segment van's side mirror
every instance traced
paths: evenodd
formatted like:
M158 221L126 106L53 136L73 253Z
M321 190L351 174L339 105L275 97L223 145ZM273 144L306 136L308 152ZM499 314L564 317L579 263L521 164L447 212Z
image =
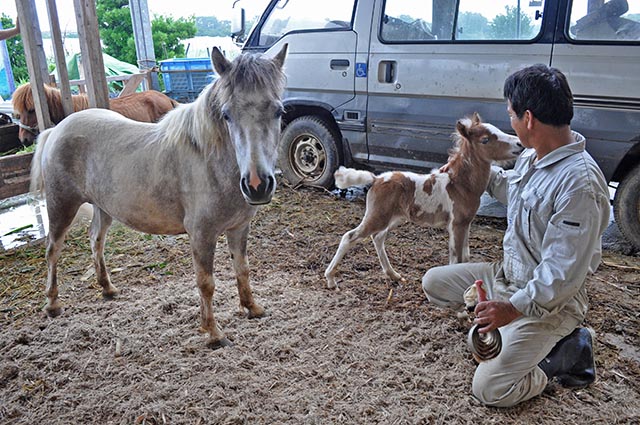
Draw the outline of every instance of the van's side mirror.
M240 8L234 12L232 21L231 26L231 36L234 41L238 43L244 42L246 29L245 27L246 23L245 16L245 8Z

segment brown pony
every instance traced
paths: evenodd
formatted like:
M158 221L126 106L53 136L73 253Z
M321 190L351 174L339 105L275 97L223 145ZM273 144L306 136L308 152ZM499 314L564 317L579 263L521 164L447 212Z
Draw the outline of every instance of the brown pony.
M179 103L160 92L153 90L148 90L113 99L110 100L110 109L136 121L147 122L156 122L169 111L175 108ZM12 100L15 118L20 120L19 138L22 143L32 143L38 134L38 128L34 102L30 83L25 83L17 88L13 95ZM45 93L52 123L57 124L65 118L62 103L61 93L58 89L45 85ZM89 108L88 96L84 94L72 95L73 108L75 112Z
M491 163L495 161L505 161L515 159L523 149L517 137L508 135L489 123L483 123L479 115L475 112L472 116L458 120L454 135L455 145L446 167L441 170L434 170L429 175L398 171L387 172L376 176L372 172L341 167L334 173L336 187L343 189L356 185L369 186L364 217L360 225L344 234L334 257L325 272L328 289L337 288L336 274L338 266L349 249L362 240L371 236L384 273L392 280L401 281L402 277L391 266L384 245L389 231L405 222L410 222L425 226L449 229L449 260L451 264L469 261L469 227L480 205L480 199L489 182Z

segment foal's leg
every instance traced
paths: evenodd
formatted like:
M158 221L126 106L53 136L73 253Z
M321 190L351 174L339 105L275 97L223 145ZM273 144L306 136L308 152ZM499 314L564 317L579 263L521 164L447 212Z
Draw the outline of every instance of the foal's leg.
M337 290L337 283L335 277L337 267L352 246L371 235L384 229L372 224L373 221L379 221L377 216L375 220L371 220L365 212L365 216L362 222L355 228L349 231L343 235L337 251L325 272L325 276L327 280L327 288L331 289L336 288ZM385 224L389 221L383 220Z
M451 223L449 231L449 263L451 264L468 262L470 257L469 246L469 234L470 222L468 223Z
M116 287L112 285L105 263L104 256L104 246L106 233L112 222L112 217L96 206L93 207L93 216L89 232L92 252L92 258L94 263L96 275L98 282L103 289L102 291L103 297L110 298L117 295L118 291Z
M210 235L207 237L200 234L190 233L191 245L197 285L200 293L200 304L201 326L203 330L209 333L210 337L208 344L211 348L215 349L227 346L232 345L218 326L217 322L214 315L212 301L215 289L215 284L213 276L213 261L216 244L216 235Z
M57 270L57 265L63 246L66 234L72 223L80 204L70 205L51 197L47 199L47 212L49 219L49 231L47 240L46 257L48 272L45 293L48 299L48 301L44 309L49 318L58 316L62 313L62 309L58 299Z
M384 244L388 234L389 229L388 228L371 236L378 256L384 273L391 279L395 281L404 281L401 275L395 271L391 265L388 257L386 251Z
M252 293L249 280L249 268L247 258L247 240L250 227L248 225L242 228L229 230L226 233L229 250L231 254L237 281L238 292L240 300L240 305L248 310L248 317L251 318L264 316L265 312L264 308L255 302Z

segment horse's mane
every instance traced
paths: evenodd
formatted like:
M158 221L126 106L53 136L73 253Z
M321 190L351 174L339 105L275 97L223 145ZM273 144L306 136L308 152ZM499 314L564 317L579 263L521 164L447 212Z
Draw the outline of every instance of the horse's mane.
M456 131L452 133L452 137L454 144L453 148L449 150L449 157L448 161L450 173L455 177L458 173L459 170L463 168L464 163L468 161L470 156L471 143L460 132ZM461 120L467 129L471 127L473 122L470 118L466 117Z
M45 84L44 88L51 119L55 125L65 118L62 102L61 91ZM26 83L16 88L13 97L13 108L21 113L35 109L35 105L30 83ZM73 106L75 111L86 109L89 107L88 98L85 93L78 95L72 95Z
M182 105L167 113L158 126L158 137L162 142L194 147L199 151L207 155L216 148L229 141L229 134L221 113L222 106L233 98L248 93L259 91L267 94L275 99L279 99L284 89L285 83L285 75L278 65L272 61L257 54L242 54L233 61L231 68L212 83L205 87L202 92L193 103Z

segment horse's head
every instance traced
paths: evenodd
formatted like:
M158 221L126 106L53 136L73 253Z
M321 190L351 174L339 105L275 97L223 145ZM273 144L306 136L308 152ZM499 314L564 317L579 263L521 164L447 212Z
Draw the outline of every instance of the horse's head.
M19 132L18 136L20 141L24 144L28 144L33 142L39 133L37 118L35 110L35 106L31 89L30 83L26 83L16 88L16 89L12 96L13 116L19 120Z
M514 160L524 149L517 137L505 133L491 124L483 122L479 114L476 111L471 118L464 118L457 121L456 130L461 139L459 143L467 143L466 148L474 150L474 155L488 162L496 162Z
M277 160L277 147L280 139L281 119L284 110L281 99L285 83L285 76L282 69L287 50L286 43L279 53L272 59L257 55L245 54L241 55L232 62L228 61L217 48L213 49L211 60L219 78L216 82L220 112L226 124L236 155L237 162L240 170L240 188L247 203L254 205L269 203L274 193L276 185L274 172Z

